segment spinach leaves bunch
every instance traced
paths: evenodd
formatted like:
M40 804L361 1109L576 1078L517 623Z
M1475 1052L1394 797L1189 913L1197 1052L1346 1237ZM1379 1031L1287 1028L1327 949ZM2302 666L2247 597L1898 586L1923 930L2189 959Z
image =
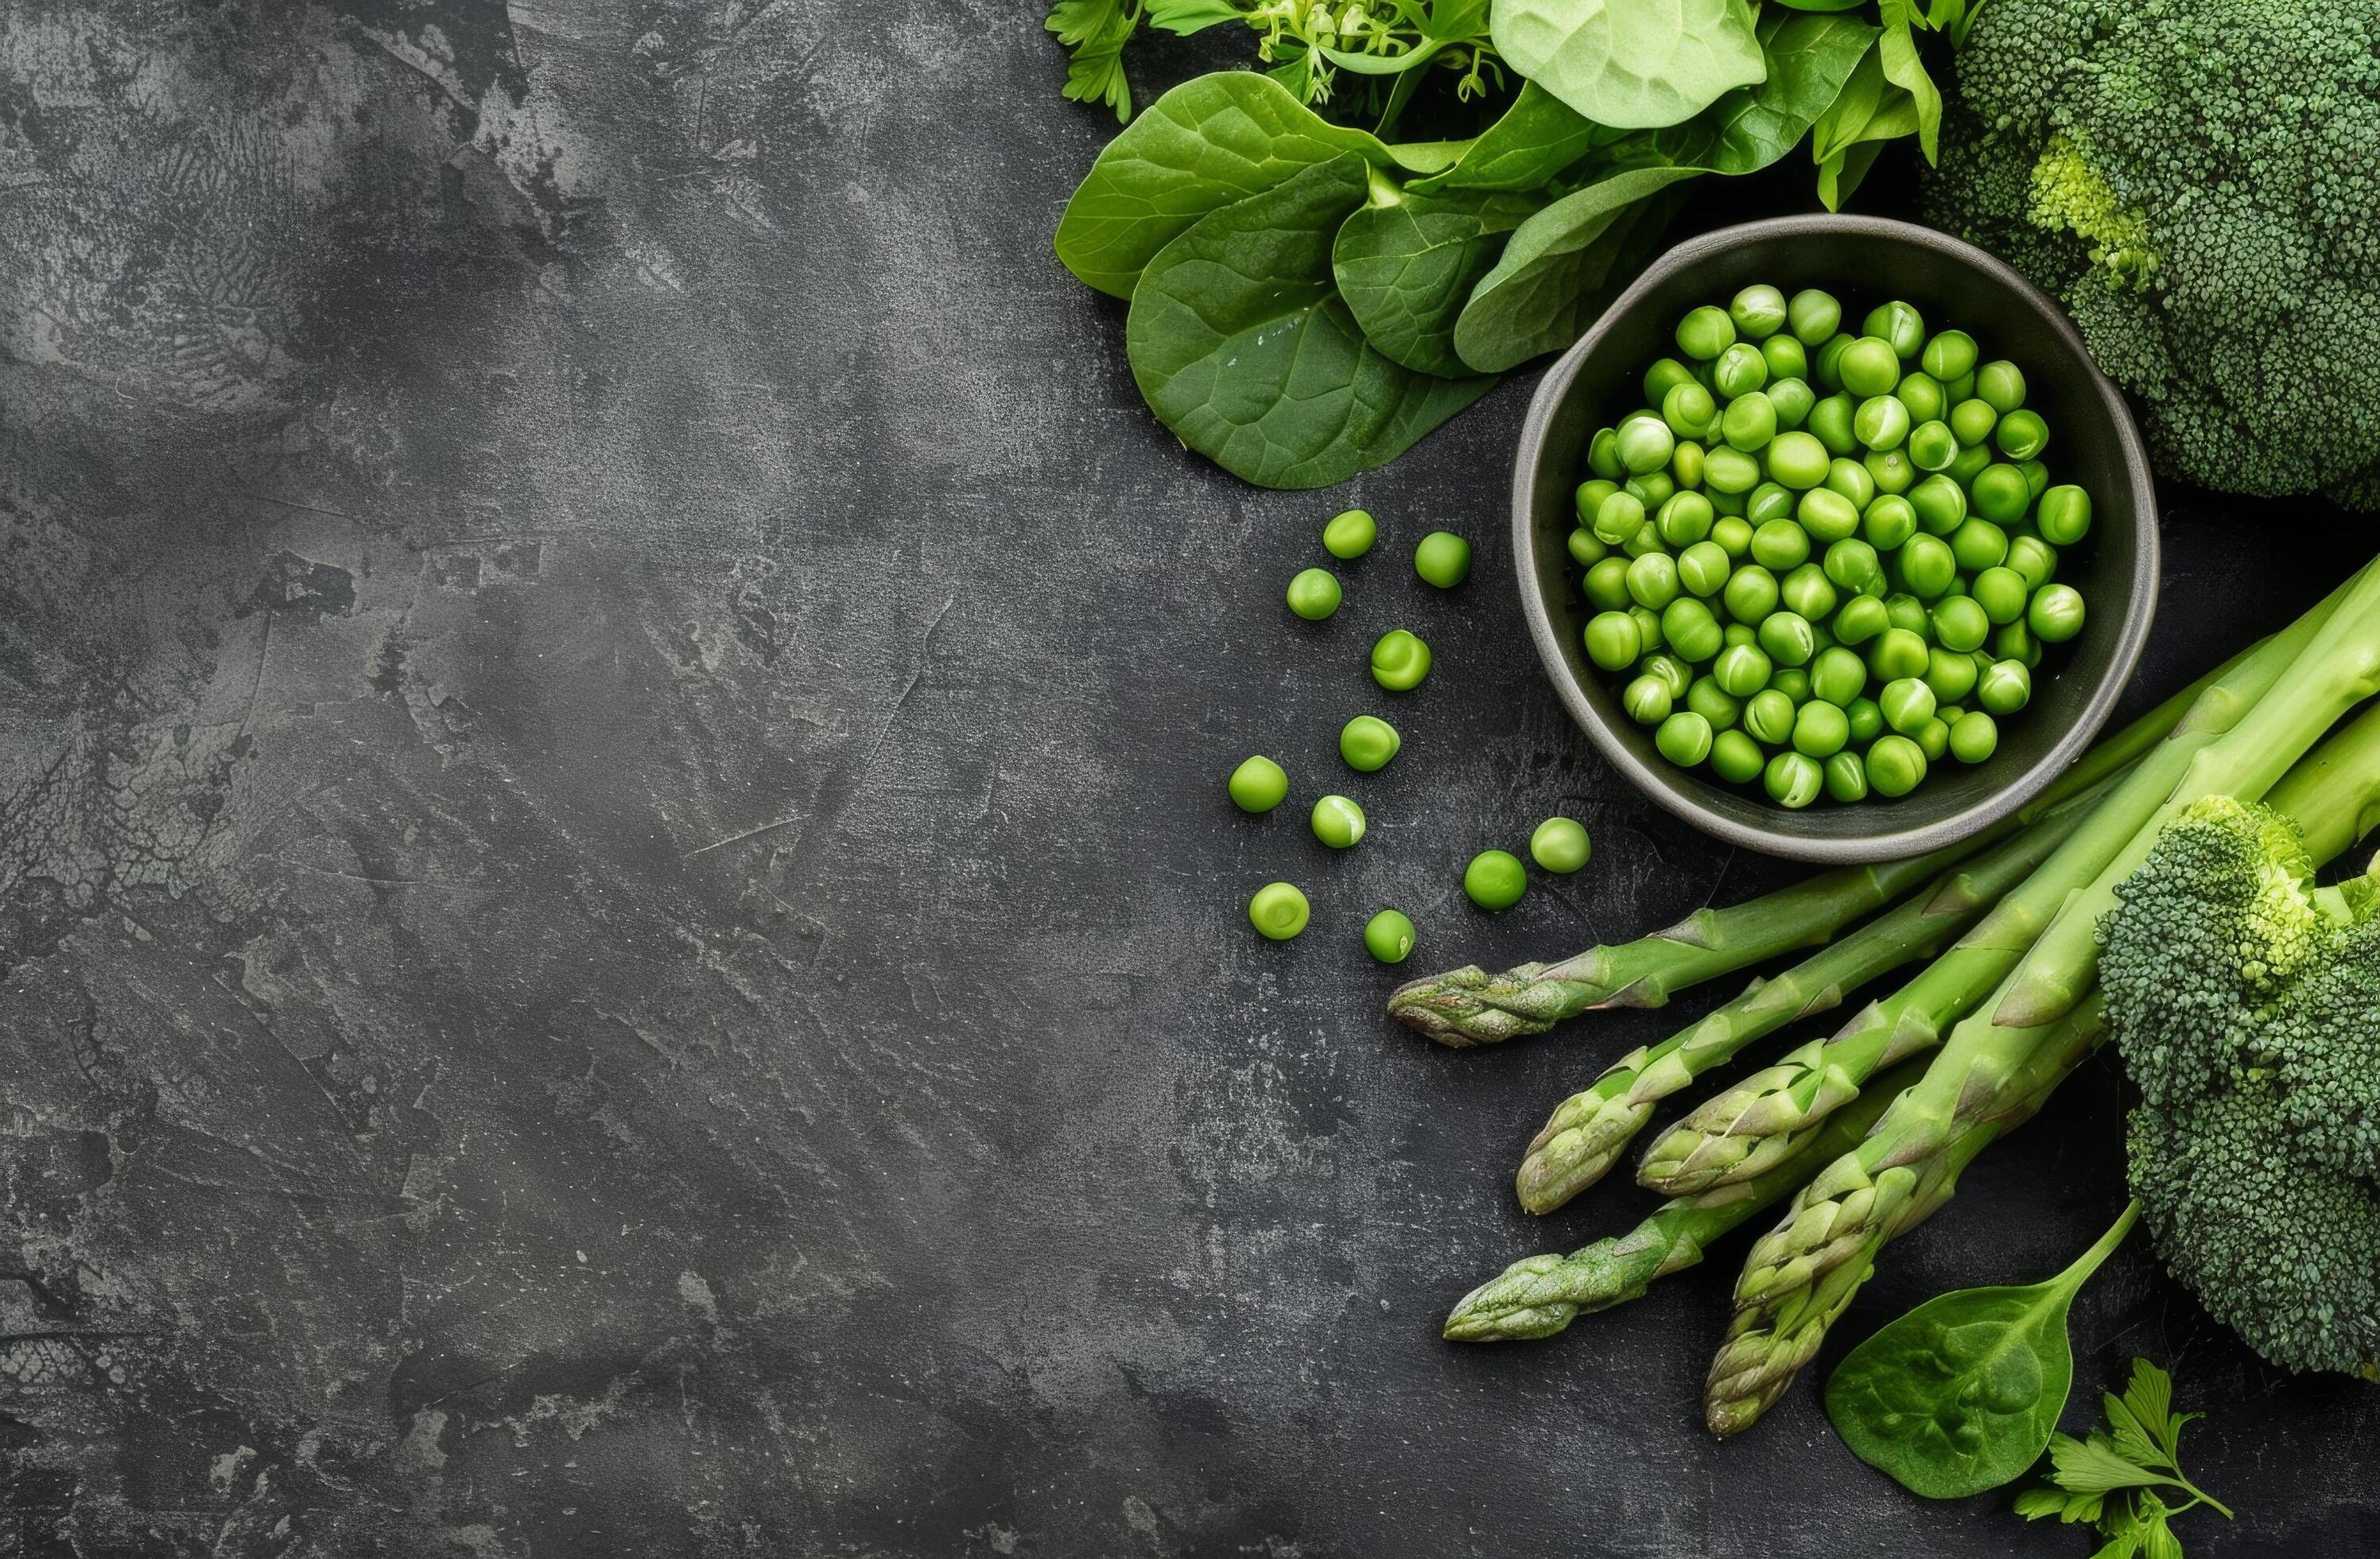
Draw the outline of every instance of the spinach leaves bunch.
M1942 104L1917 53L1919 31L1961 32L1971 0L1770 0L1756 12L1742 0L1689 0L1657 7L1609 0L1390 0L1378 12L1349 0L1063 0L1049 24L1077 49L1069 94L1128 108L1119 53L1142 17L1183 31L1237 18L1261 29L1274 69L1201 76L1160 96L1107 147L1069 202L1055 237L1058 257L1087 285L1128 299L1127 352L1143 396L1183 443L1256 484L1293 489L1331 484L1387 461L1490 388L1496 375L1571 342L1655 250L1691 178L1754 173L1808 141L1824 202L1838 206L1889 141L1912 135L1932 157ZM1461 94L1515 70L1519 88L1477 134L1461 140L1394 141L1394 127L1424 69L1451 63ZM1099 80L1085 72L1094 48L1108 48ZM1374 84L1361 95L1332 88L1353 77ZM1367 128L1343 122L1360 100Z

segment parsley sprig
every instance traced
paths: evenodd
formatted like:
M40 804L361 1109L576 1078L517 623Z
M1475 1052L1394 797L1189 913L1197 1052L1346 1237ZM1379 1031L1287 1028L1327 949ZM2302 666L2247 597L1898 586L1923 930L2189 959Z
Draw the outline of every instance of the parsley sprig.
M2203 1504L2229 1520L2232 1510L2186 1480L2179 1464L2179 1440L2183 1426L2203 1415L2173 1413L2171 1377L2146 1359L2135 1358L2125 1393L2103 1395L2106 1426L2079 1440L2062 1433L2053 1436L2049 1449L2053 1487L2029 1490L2017 1496L2016 1511L2030 1520L2054 1516L2066 1523L2090 1522L2107 1541L2092 1559L2182 1559L2182 1546L2168 1525L2173 1516Z

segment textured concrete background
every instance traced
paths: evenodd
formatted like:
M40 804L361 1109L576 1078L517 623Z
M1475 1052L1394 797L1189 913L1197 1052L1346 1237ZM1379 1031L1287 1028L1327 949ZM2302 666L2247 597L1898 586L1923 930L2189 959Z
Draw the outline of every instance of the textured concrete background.
M1073 285L1046 250L1062 197L1113 126L1055 97L1061 63L1026 8L987 4L371 0L310 5L0 4L0 1555L1994 1553L2086 1552L2082 1534L2021 1529L1998 1498L1925 1508L1846 1455L1804 1385L1745 1441L1712 1445L1694 1407L1731 1261L1543 1346L1461 1351L1435 1340L1443 1305L1508 1259L1621 1227L1643 1199L1617 1185L1534 1225L1508 1205L1509 1163L1548 1103L1609 1055L1699 1009L1598 1017L1559 1039L1458 1056L1385 1026L1354 928L1383 900L1422 922L1418 967L1564 952L1783 877L1669 824L1612 784L1560 716L1518 641L1497 503L1525 385L1510 385L1389 473L1326 496L1259 494L1183 455L1142 410L1121 359L1118 309ZM2199 1553L2327 1555L2372 1549L2375 1396L2256 1367L2131 1249L2077 1309L2084 1383L2142 1350L2176 1364L2204 1480L2243 1513ZM1892 1255L1836 1345L1941 1287L2050 1272L2117 1208L2112 1081L2098 1074L1980 1168L1958 1205ZM2181 515L2152 691L2307 601L2362 543ZM1593 869L1490 922L1458 897L1459 860L1561 808L1595 829ZM1329 860L1296 818L1231 815L1219 777L1253 748L1365 798L1373 841ZM1359 785L1330 755L1345 715L1390 706L1361 670L1368 639L1400 622L1432 639L1440 669L1396 711L1406 755ZM1330 625L1288 620L1276 593L1332 508L1360 500L1390 530ZM1247 933L1244 895L1276 874L1308 884L1316 929L1284 948ZM1479 544L1473 583L1439 597L1409 579L1404 548L1440 523Z

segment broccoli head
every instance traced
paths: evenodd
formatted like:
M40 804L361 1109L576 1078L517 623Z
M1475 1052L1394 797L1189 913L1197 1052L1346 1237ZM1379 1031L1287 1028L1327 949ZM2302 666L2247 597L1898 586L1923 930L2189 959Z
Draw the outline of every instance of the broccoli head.
M2272 810L2216 796L2187 808L2159 836L2100 923L2100 970L2112 1034L2142 1098L2131 1117L2127 1146L2131 1184L2168 1268L2265 1358L2291 1370L2339 1370L2380 1381L2380 925L2368 879L2343 889L2313 889L2310 862L2293 824Z
M2323 490L2355 507L2380 507L2380 400L2363 388L2380 348L2380 6L2309 5L2303 0L1995 0L1981 8L1956 63L1958 90L1927 200L1935 221L2006 259L2065 305L2103 370L2137 397L2160 468L2216 490L2269 496Z

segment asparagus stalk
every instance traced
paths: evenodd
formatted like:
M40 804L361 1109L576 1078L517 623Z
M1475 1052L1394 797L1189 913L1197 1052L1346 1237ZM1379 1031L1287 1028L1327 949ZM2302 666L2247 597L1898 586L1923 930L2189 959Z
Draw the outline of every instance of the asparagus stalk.
M1742 994L1669 1039L1631 1052L1605 1070L1591 1086L1563 1101L1528 1146L1515 1178L1516 1192L1524 1208L1539 1214L1552 1211L1603 1176L1648 1118L1655 1105L1784 1024L1838 1006L1847 995L1897 967L1933 956L2031 872L2078 825L2107 786L2104 783L1975 859L1954 865L1925 889L1773 979L1755 980Z
M1449 1340L1484 1342L1545 1337L1565 1329L1574 1318L1640 1297L1655 1279L1699 1262L1712 1242L1796 1189L1812 1171L1855 1145L1881 1112L1890 1093L1879 1088L1871 1098L1837 1112L1811 1139L1801 1156L1779 1164L1762 1176L1732 1184L1706 1195L1671 1200L1626 1234L1597 1242L1565 1256L1546 1253L1524 1259L1467 1294L1451 1311L1442 1332Z
M2186 713L2026 882L2008 894L1973 931L1901 990L1857 1013L1840 1031L1743 1080L1688 1115L1652 1145L1639 1171L1639 1183L1669 1194L1690 1194L1761 1169L1792 1151L1791 1138L1856 1094L1868 1078L1901 1058L1934 1049L1946 1032L2018 970L2034 968L2036 957L2053 957L2071 990L2079 954L2085 980L2096 959L2089 934L2096 914L2046 955L2042 944L2078 893L2107 878L2135 837L2193 773L2231 773L2200 768L2204 754L2270 738L2261 731L2240 732L2244 715L2268 705L2304 709L2316 723L2286 753L2293 761L2348 705L2298 688L2290 667L2324 639L2361 580L2380 580L2380 568L2369 567L2286 629L2237 658L2198 687ZM2010 1026L2038 1029L2058 1009L2037 1006L2042 1021ZM2292 681L2285 694L2273 691L2287 675ZM2374 613L2361 606L2367 633Z
M1915 889L1970 854L2034 823L2156 748L2216 679L2237 667L2236 658L2100 743L2027 806L1967 841L1914 859L1824 872L1761 898L1728 907L1700 909L1676 924L1628 944L1598 945L1556 964L1526 963L1497 975L1472 966L1410 981L1390 993L1391 1017L1449 1047L1464 1048L1543 1032L1564 1019L1604 1006L1662 1006L1675 992L1799 948L1825 944L1839 929Z

